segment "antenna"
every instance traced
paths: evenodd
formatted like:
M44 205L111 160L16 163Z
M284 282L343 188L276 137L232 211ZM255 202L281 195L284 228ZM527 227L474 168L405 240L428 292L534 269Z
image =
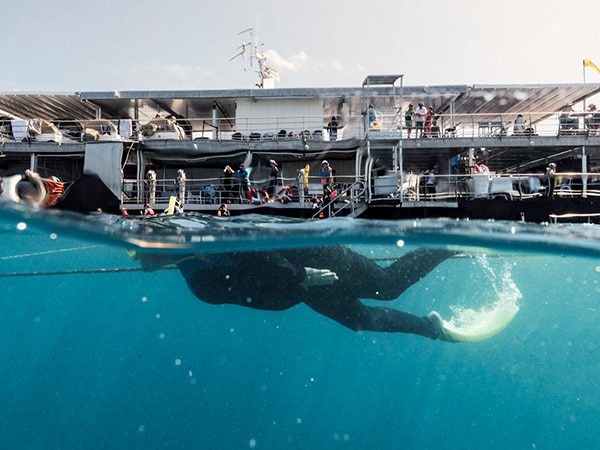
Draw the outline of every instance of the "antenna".
M228 60L231 61L239 57L243 58L244 66L244 71L247 71L247 60L250 60L250 68L259 75L259 82L255 85L260 88L274 88L274 81L279 80L278 72L274 69L266 65L267 57L265 53L259 49L265 45L262 42L259 47L256 42L255 31L253 28L249 28L238 33L239 36L246 33L250 33L251 43L243 42L241 46L237 48L241 51ZM259 68L254 68L256 63Z

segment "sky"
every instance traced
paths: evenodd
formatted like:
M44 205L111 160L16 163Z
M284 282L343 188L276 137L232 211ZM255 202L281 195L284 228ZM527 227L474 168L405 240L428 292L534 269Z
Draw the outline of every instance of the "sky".
M600 83L600 74L589 68L584 71L582 61L587 58L600 66L600 3L596 0L569 2L562 0L506 0L502 2L419 0L368 1L346 0L342 2L270 0L160 0L88 0L84 2L68 0L20 0L3 6L3 55L0 73L0 92L65 92L131 90L252 89L259 78L249 63L234 57L243 43L253 43L250 33L239 33L249 28L255 29L255 42L267 56L267 65L278 71L280 80L274 84L276 88L361 86L366 75L403 74L406 86L439 85L581 83Z

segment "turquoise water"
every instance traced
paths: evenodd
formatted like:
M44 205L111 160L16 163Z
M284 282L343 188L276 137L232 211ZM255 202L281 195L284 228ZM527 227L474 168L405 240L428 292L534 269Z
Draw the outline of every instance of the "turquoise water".
M600 291L599 229L594 227L446 221L367 222L345 219L307 223L254 217L222 219L194 216L172 220L140 221L98 216L69 218L4 211L0 217L0 273L2 286L0 392L0 449L76 448L279 449L418 449L595 448L600 421L600 342L598 302ZM297 247L343 243L385 265L417 246L460 248L462 254L444 262L391 305L422 316L435 309L446 319L468 310L482 311L509 295L521 309L503 332L483 342L453 344L412 335L351 331L301 305L281 312L259 311L232 305L209 305L192 296L177 269L145 273L125 250L173 253Z

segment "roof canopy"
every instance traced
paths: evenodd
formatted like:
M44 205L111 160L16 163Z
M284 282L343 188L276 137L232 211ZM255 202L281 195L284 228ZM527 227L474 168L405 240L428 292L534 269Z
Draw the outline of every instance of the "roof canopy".
M367 86L384 85L394 85L398 79L403 78L403 75L370 75L365 78L362 85L363 87Z
M337 111L340 102L348 103L351 113L357 114L364 108L366 96L370 104L400 107L393 83L403 75L386 75L382 76L368 76L363 87L329 88L259 89L198 91L125 91L89 92L66 94L0 94L0 116L5 116L24 119L42 118L50 120L71 119L92 119L98 116L108 119L127 118L149 120L158 112L164 115L172 114L183 118L196 119L210 119L214 108L218 109L220 117L235 117L236 103L240 98L250 98L257 101L269 99L320 98L324 103L324 117L331 111ZM536 113L527 119L533 123L551 114L580 102L600 92L600 84L578 84L538 85L492 85L404 86L401 101L404 108L410 103L422 102L427 106L432 106L439 114L470 115L468 120L477 121L489 120L490 115L510 117L519 113Z

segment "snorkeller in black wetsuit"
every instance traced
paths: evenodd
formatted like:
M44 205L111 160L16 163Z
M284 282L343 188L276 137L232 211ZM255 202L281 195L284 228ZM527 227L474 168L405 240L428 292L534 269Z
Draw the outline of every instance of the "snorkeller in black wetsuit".
M171 255L137 254L144 270L155 270L169 263L175 263L181 272L193 294L202 301L212 304L231 304L266 310L284 310L301 303L353 330L411 333L434 339L451 340L445 335L442 318L437 312L421 317L384 306L369 306L362 303L361 298L385 301L395 300L408 288L422 279L438 265L456 253L448 250L420 248L403 256L388 267L383 268L368 258L341 246L272 251L234 252L225 254Z

